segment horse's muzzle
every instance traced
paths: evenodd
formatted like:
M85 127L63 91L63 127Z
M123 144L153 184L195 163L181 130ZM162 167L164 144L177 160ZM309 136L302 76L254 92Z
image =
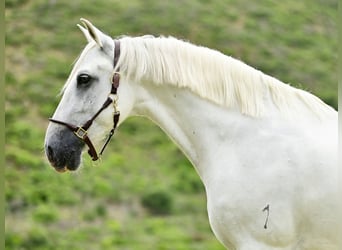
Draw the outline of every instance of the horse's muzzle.
M52 166L59 172L64 172L68 170L73 171L77 169L80 164L81 158L82 149L84 148L84 144L81 140L74 136L72 132L67 129L63 128L56 128L53 133L49 132L46 136L45 143L45 153L47 158Z

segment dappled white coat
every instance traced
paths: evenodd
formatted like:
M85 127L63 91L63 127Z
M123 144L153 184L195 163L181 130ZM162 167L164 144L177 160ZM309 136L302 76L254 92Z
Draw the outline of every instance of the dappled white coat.
M282 249L335 250L341 249L340 241L341 235L341 193L338 186L337 141L337 112L309 93L289 86L237 60L215 51L171 38L140 37L136 38L124 37L121 41L121 54L118 64L120 68L121 80L118 92L121 115L120 124L131 115L146 116L160 126L165 132L180 148L193 164L205 186L210 224L216 236L227 248L245 250ZM87 47L76 64L72 74L82 71L85 66L93 75L99 70L110 69L112 63L110 58L104 58L113 53L112 40L97 29L87 21L83 20L87 30L82 29L89 42ZM111 129L111 112L100 114L99 119L88 132L98 146L104 134ZM97 86L99 93L97 102L101 103L110 87L108 82L103 81ZM62 112L72 113L71 106L63 105L63 99L54 115L62 119L67 119ZM74 81L72 75L66 85L64 95L68 94ZM50 123L49 133L53 133L55 125ZM107 48L106 54L100 47ZM73 119L87 119L73 116Z

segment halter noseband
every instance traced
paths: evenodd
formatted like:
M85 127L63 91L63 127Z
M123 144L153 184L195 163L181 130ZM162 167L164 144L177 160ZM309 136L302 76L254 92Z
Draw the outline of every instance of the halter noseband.
M86 122L81 126L76 126L72 124L55 119L49 118L50 121L65 126L69 129L80 139L89 147L88 153L94 161L98 160L101 155L111 139L114 133L118 123L120 115L120 113L117 108L117 99L118 101L117 91L120 81L120 76L119 69L118 67L111 77L111 91L108 97L99 110ZM114 110L113 117L113 127L110 132L101 150L99 156L88 135L87 129L89 129L93 122L102 111L108 107L112 102ZM115 44L114 53L114 70L116 66L120 55L120 40L114 40L114 46Z

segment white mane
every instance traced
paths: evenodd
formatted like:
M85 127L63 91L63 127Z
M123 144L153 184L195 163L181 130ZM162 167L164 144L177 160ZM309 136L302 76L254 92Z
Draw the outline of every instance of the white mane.
M121 55L118 64L120 71L127 77L139 81L151 81L156 84L170 84L179 87L187 88L200 96L209 100L215 103L229 108L234 105L238 105L242 113L251 116L262 116L264 113L264 99L265 95L270 94L274 103L279 110L286 114L291 114L300 107L306 108L319 117L334 112L332 108L325 104L317 97L305 91L294 88L247 65L240 61L214 50L198 46L170 37L161 37L157 38L148 36L134 38L128 37L122 38Z

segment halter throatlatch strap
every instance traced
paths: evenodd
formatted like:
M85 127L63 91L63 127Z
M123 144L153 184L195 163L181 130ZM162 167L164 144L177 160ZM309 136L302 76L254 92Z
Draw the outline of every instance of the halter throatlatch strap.
M112 76L111 81L111 91L108 97L99 110L93 115L91 119L90 119L81 126L76 126L72 124L51 118L49 118L50 121L65 126L69 129L80 139L88 146L88 153L91 157L94 162L99 159L97 152L90 139L87 131L90 127L95 119L97 118L99 114L111 104L113 104L114 111L113 116L113 127L110 132L100 152L100 157L114 134L116 128L119 121L120 113L117 107L117 101L118 99L117 94L117 90L119 86L120 80L119 68L118 67ZM115 47L114 48L114 59L113 63L115 70L120 54L120 41L115 39L114 43Z
M120 41L118 40L114 40L114 46L115 44L114 51L114 69L115 71L113 75L111 80L112 84L111 90L111 94L114 98L112 100L109 96L107 100L110 99L113 104L114 111L113 116L113 127L110 132L100 152L100 157L114 134L116 128L119 121L120 115L120 113L117 108L117 101L118 99L117 94L117 90L119 86L120 80L120 75L119 71L120 71L119 67L115 69L118 62L118 60L120 56Z

